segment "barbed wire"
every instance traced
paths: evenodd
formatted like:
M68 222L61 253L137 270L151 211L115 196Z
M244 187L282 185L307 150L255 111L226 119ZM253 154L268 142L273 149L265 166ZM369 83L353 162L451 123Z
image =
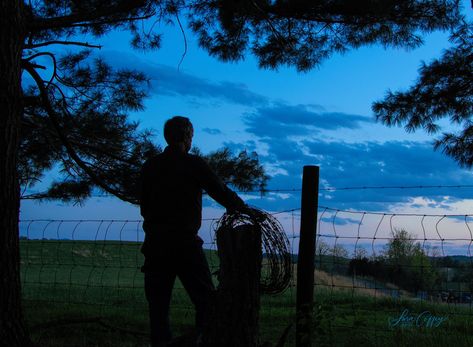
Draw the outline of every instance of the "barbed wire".
M464 184L466 185L399 185L387 186L389 185L381 186L355 186L333 187L320 187L318 191L327 191L331 192L357 190L394 190L423 189L469 189L473 188L473 185ZM277 193L299 193L303 190L300 188L272 188L268 189L248 190L235 190L236 193L243 194L254 194ZM109 194L91 194L91 198L112 198L116 196ZM24 200L36 199L35 196L36 193L29 193L21 198Z
M345 209L341 209L319 205L318 208L320 210L332 211L337 212L341 212L351 214L379 215L386 216L401 216L424 217L473 217L473 214L461 214L457 213L449 214L440 214L418 213L394 212L387 212L367 211L353 210Z
M396 186L363 186L341 187L327 187L318 189L321 191L332 191L355 190L375 190L398 189L402 190L407 189L435 189L440 188L438 189L451 188L460 189L473 188L473 185L407 185L405 186L400 185Z
M406 186L400 185L389 186L355 186L333 187L320 187L318 191L333 191L356 190L375 190L398 189L402 190L407 189L442 189L446 188L451 189L462 189L473 188L473 185L404 185ZM285 193L294 192L300 192L303 190L300 188L284 188L280 189L276 188L277 189L269 189L250 191L237 191L240 193L251 192L249 193L272 192L287 192Z
M262 272L261 277L260 285L262 293L273 294L277 294L282 292L289 286L292 274L292 261L290 253L290 245L289 240L283 229L279 221L270 214L255 208L250 208L244 212L235 211L223 214L216 225L216 233L223 232L234 232L238 226L246 225L258 230L261 234L261 240L266 260L265 266L267 270Z

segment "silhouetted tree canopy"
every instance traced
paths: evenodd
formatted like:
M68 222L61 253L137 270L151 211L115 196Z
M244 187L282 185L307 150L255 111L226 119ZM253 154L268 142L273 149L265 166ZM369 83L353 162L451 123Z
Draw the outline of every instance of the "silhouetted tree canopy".
M147 79L142 73L132 70L114 70L101 59L89 59L90 50L63 56L56 63L55 80L46 94L49 105L45 108L43 102L35 96L41 93L38 86L28 88L26 95L29 102L24 109L20 153L19 171L22 185L26 187L35 184L47 170L59 166L63 174L61 180L53 182L48 190L41 193L25 195L26 199L56 199L79 202L90 196L95 186L128 202L137 203L139 198L136 187L141 166L147 158L161 152L161 148L153 144L153 132L146 130L138 131L138 123L128 121L128 111L143 111L143 101L147 91ZM247 190L255 188L264 189L267 177L255 153L248 154L244 151L235 156L227 149L204 155L197 151L196 154L203 156L224 180L243 190ZM37 83L41 86L41 80Z
M142 111L147 88L146 78L142 73L131 70L115 71L102 60L98 59L88 60L89 50L75 54L69 54L57 60L55 77L62 85L53 84L47 93L50 111L54 116L54 122L49 118L48 109L40 102L36 102L36 95L40 92L37 87L32 87L27 90L27 99L33 101L24 108L19 168L21 182L24 187L32 186L41 179L44 172L58 165L62 173L62 180L53 182L49 189L43 193L24 195L28 199L57 199L79 202L90 196L95 186L128 202L137 203L139 198L136 187L141 166L147 158L162 151L152 143L152 131L138 131L138 123L129 121L127 111ZM226 148L206 156L201 154L225 181L242 190L247 190L255 188L264 189L267 178L255 152L251 154L243 152L235 156Z
M91 51L99 46L85 42L84 35L99 37L112 30L129 30L133 35L131 46L140 49L160 49L161 35L153 30L143 29L142 25L176 22L181 25L180 16L186 16L190 29L197 35L200 46L223 61L238 61L250 53L255 55L261 67L275 69L282 65L294 66L301 71L309 70L331 56L335 52L342 52L368 44L378 43L385 46L413 48L422 43L421 34L437 29L448 29L459 20L458 1L398 1L374 0L352 1L252 1L166 1L120 0L96 1L44 0L25 3L23 14L27 19L27 33L25 37L22 64L35 83L25 91L19 170L23 187L30 187L40 180L42 174L53 167L59 167L63 174L62 180L53 183L46 192L24 196L30 198L55 198L66 200L80 201L90 195L95 187L129 202L137 202L136 190L133 185L137 178L139 168L148 155L161 151L152 143L150 130L138 131L138 124L128 121L128 112L143 110L143 101L147 93L147 77L135 69L115 70L103 60L91 57ZM211 164L226 181L243 190L264 189L267 177L255 154L240 153L234 156L226 149L206 156ZM84 51L60 56L50 47L59 45L85 47ZM52 73L40 74L39 58L50 58L53 67Z
M447 29L457 22L459 16L458 1L446 1L342 0L297 0L293 1L245 0L188 2L189 6L188 14L192 30L198 35L200 45L212 55L226 61L233 61L242 59L250 52L255 55L261 67L274 69L282 65L294 66L301 71L306 71L318 65L334 53L377 43L387 47L414 48L422 44L421 34L438 29Z
M91 33L97 37L117 25L114 18L109 18L110 22L101 20L90 25L67 28L62 27L71 17L78 16L75 11L108 11L100 2L78 2L77 7L71 3L71 14L66 13L56 2L47 1L33 8L33 13L60 16L62 20L52 21L52 28L30 36L26 45L24 64L35 83L25 91L25 103L21 136L19 170L21 183L25 189L40 181L45 171L57 167L62 173L61 180L53 182L47 191L34 194L24 194L23 199L60 199L64 201L80 202L92 194L94 187L132 203L139 202L136 186L141 166L148 157L162 151L152 143L152 132L148 130L138 131L138 123L127 120L129 111L143 111L143 100L147 95L147 77L137 70L115 70L103 60L91 57L91 50L95 46L70 40L72 35ZM207 155L200 153L223 179L238 189L245 190L257 189L263 191L268 177L259 162L257 154L244 151L234 156L227 148ZM55 44L71 44L80 46L84 45L89 49L59 57L43 48ZM135 26L128 23L135 34L132 45L142 48L157 48L158 37L147 34L141 37ZM52 74L46 81L37 70L43 67L33 62L40 57L50 58L53 66ZM159 9L161 15L175 11L171 8L155 8L151 13L155 13ZM146 18L149 9L141 13L140 17ZM67 41L58 41L63 35Z
M451 36L452 47L444 51L442 57L434 60L428 64L424 63L420 69L420 76L414 85L405 92L393 92L389 91L384 99L373 104L373 109L378 120L388 126L403 126L409 133L419 129L423 129L430 134L435 134L442 130L438 122L443 119L447 119L458 129L453 132L445 132L437 138L434 144L435 149L439 149L455 160L462 166L470 168L473 164L473 27L472 23L463 22L455 30Z

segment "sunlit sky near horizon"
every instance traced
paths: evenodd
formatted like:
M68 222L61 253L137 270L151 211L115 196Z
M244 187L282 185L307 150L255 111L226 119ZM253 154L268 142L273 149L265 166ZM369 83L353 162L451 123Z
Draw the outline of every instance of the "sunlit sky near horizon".
M271 177L268 183L268 189L297 189L301 187L301 174L303 165L320 165L320 187L447 185L473 185L473 171L460 168L455 162L432 148L433 137L421 132L407 133L401 128L388 128L375 122L371 109L372 102L382 99L388 89L395 91L406 89L416 80L421 63L440 57L443 50L449 47L448 33L436 32L425 36L425 45L410 51L370 46L350 51L343 55L334 55L309 73L299 73L292 67L281 67L278 71L260 70L253 56L247 55L245 61L231 64L219 62L197 46L196 39L186 28L187 52L178 70L184 47L183 36L178 26L164 26L155 30L163 32L162 49L146 53L131 50L128 44L129 38L126 33L115 33L88 43L99 43L104 47L96 53L116 68L133 68L144 72L151 78L150 95L146 102L146 111L133 114L131 119L140 121L142 127L155 129L155 142L163 146L162 129L164 121L175 114L190 117L195 129L194 144L205 153L226 146L236 150L256 151ZM416 213L423 214L473 214L473 188L444 188L440 189L403 189L320 192L320 205L346 210ZM55 202L41 203L23 200L21 207L21 219L140 219L138 208L111 198L93 197L82 206L73 206ZM258 195L244 195L245 200L252 205L271 211L279 211L300 207L300 193L268 194L262 198ZM215 204L208 202L203 217L219 215ZM44 180L45 184L52 178L49 174ZM41 190L41 184L34 189Z

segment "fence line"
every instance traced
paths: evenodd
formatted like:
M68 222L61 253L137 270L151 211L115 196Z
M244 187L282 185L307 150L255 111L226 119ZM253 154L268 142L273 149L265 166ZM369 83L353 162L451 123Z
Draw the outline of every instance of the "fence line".
M316 308L318 304L319 330L318 341L323 345L339 345L351 330L353 336L362 336L365 342L387 340L394 345L445 345L451 335L458 334L458 341L453 345L468 346L473 342L468 334L457 332L470 330L473 323L473 262L472 251L473 237L472 232L473 214L431 214L355 211L319 206L316 267ZM437 324L432 323L433 318L425 318L425 313L438 318ZM399 342L400 336L408 342ZM354 339L353 344L361 343Z
M419 314L425 311L447 318L449 323L440 326L449 333L466 330L465 325L473 325L473 259L472 255L473 237L473 215L400 213L345 210L319 205L318 220L315 284L316 340L322 345L339 345L342 334L354 330L368 339L384 338L400 332L388 324L389 320L400 316L405 309ZM21 221L21 269L24 299L31 305L75 305L82 310L98 308L101 315L109 311L124 308L146 312L141 271L142 259L139 249L143 236L140 220L69 220L29 219ZM280 329L294 319L295 307L295 278L289 289L281 295L262 298L262 324ZM299 207L271 213L283 223L290 242L294 264L297 258L300 220ZM412 234L405 241L410 242L412 254L405 259L392 257L388 262L389 247L396 239L395 234L403 229ZM218 271L218 263L212 234L216 218L205 218L203 222L203 235L212 272ZM188 321L192 321L192 305L179 285L174 298L173 309ZM417 330L406 333L419 338ZM281 319L281 308L286 312Z
M24 299L30 302L48 302L112 307L120 301L125 301L129 307L136 303L144 305L143 280L140 269L143 263L140 247L144 234L141 228L142 220L121 220L117 219L103 220L71 220L29 219L20 221L21 243L21 269ZM208 236L203 229L201 235L205 240L203 249L208 249L207 254L211 271L215 275L218 268L218 262L214 237L214 225L218 218L205 218L204 225L208 231ZM192 305L182 290L182 286L178 285L174 308L179 308L189 313L192 311ZM293 227L292 232L292 241L298 237ZM291 242L291 249L294 249L294 242Z
M318 220L319 230L317 236L318 240L324 240L335 246L342 241L351 241L355 252L361 242L371 240L372 255L376 255L383 245L381 244L376 247L377 242L387 242L392 240L392 234L396 228L393 224L396 217L421 217L420 223L421 237L411 237L410 240L416 242L421 240L423 249L432 241L434 245L440 246L441 256L447 256L447 242L463 242L463 248L467 255L471 257L471 249L473 242L473 237L469 221L473 222L473 215L451 215L391 213L343 210L321 206ZM39 256L41 263L45 266L45 258L44 245L48 242L53 242L81 240L85 242L95 242L91 252L95 255L99 255L98 244L103 241L102 246L103 251L106 241L120 241L118 254L121 255L124 248L130 246L123 243L138 242L142 241L141 220L121 220L117 219L105 220L40 220L28 219L21 222L27 224L23 242L24 255L27 264L32 264L29 254L30 250L26 241L32 239L39 239L42 247ZM449 236L440 230L441 223L447 224L447 220L457 227L461 224L468 233L461 236ZM295 225L299 216L294 213L300 209L291 209L277 212L272 215L290 214L292 232L291 241L299 238ZM76 237L79 232L80 227L92 223L96 223L95 230L87 232L88 236L84 237ZM430 226L435 232L434 236L426 234L426 222L427 218L438 218ZM373 235L367 235L360 231L365 224L372 227ZM72 261L61 265L76 265L74 257L78 251L73 246L70 251L72 255ZM212 234L213 223L218 218L205 218L203 222L209 222L209 234ZM204 246L210 249L216 248L211 236ZM351 233L342 227L349 224L356 227L356 233ZM58 253L63 246L58 243L55 248L56 254L55 259L58 263ZM36 233L31 230L34 224L43 224ZM343 216L343 214L358 215L357 220ZM367 221L371 215L377 217L378 221ZM117 258L121 268L124 263L120 256ZM295 255L297 249L292 241L291 246ZM138 259L136 255L135 260L134 268L138 268ZM409 224L399 225L397 227L410 228ZM118 231L113 228L120 223ZM67 229L66 224L75 224ZM113 266L105 262L107 267ZM92 266L97 268L97 263ZM459 217L463 218L461 223ZM53 225L55 229L51 232ZM128 227L133 224L133 228ZM129 236L134 233L134 237Z
M366 185L368 186L355 186L333 187L323 187L319 188L319 191L329 191L333 192L338 191L363 190L394 190L423 189L469 189L473 188L473 185L413 185L373 186ZM298 193L302 192L302 188L272 188L270 189L248 190L235 190L235 192L243 194L248 193L252 194L277 193ZM33 200L37 199L37 193L30 193L32 194L22 195L21 199L26 200ZM89 197L114 197L114 195L108 194L94 194Z

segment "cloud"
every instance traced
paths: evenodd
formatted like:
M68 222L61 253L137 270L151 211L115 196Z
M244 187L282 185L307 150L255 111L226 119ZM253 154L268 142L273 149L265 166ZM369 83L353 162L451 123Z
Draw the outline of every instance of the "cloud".
M303 165L313 164L320 166L321 187L443 185L463 184L471 182L471 173L458 167L454 161L440 153L434 152L430 143L423 142L399 141L379 142L358 140L350 133L351 143L343 141L333 141L334 136L339 138L347 131L362 129L367 125L372 130L377 131L372 118L356 114L329 112L319 105L307 104L292 105L284 102L275 102L264 96L249 90L247 85L225 81L212 81L178 70L174 67L147 62L133 55L114 52L105 52L104 57L118 69L136 65L152 79L152 94L184 97L200 101L219 101L242 105L253 108L242 117L247 132L255 137L253 142L240 147L255 149L260 153L259 158L274 173L269 183L269 188L300 188ZM338 207L382 211L397 204L413 205L413 197L428 197L433 199L428 208L446 209L455 201L469 197L471 192L467 190L438 189L428 190L397 189L367 190L321 191L320 203ZM294 193L292 198L262 201L262 207L276 211L300 206L300 196ZM218 129L206 128L201 130L212 135L221 134ZM444 202L444 196L454 196L451 201Z
M151 80L151 92L158 95L192 97L204 99L216 99L237 104L248 106L257 106L266 104L269 100L264 96L256 93L249 90L245 84L224 81L214 82L179 70L175 67L161 64L157 64L146 61L132 54L128 53L112 51L104 51L99 55L103 58L110 64L116 68L128 68L131 66L138 66L138 70L145 73Z
M259 107L253 112L245 115L244 120L248 132L259 137L274 138L279 138L282 136L304 136L317 134L322 130L357 129L361 127L363 123L373 123L371 118L359 115L334 112L324 112L319 105L290 105L282 103L278 103L270 106L263 106Z
M309 140L302 142L310 155L319 158L319 162L322 172L327 170L328 176L324 175L331 185L336 186L385 186L428 185L444 185L446 181L450 184L460 184L472 176L467 170L460 169L453 160L438 152L433 151L431 144L426 142L392 141L382 143L374 142L365 142L352 144L343 142L329 142Z
M304 165L318 165L320 169L320 188L319 205L337 208L388 212L396 206L410 208L420 200L413 200L414 197L429 197L427 207L445 211L462 199L471 198L471 190L450 188L414 189L372 189L328 191L323 189L330 187L401 186L421 186L460 185L471 181L472 173L459 167L453 160L438 152L433 151L431 143L404 141L350 143L342 142L329 142L313 139L298 141L284 138L264 142L268 145L267 155L260 156L263 163L278 167L281 173L273 175L267 188L288 189L301 187L301 176ZM300 193L295 193L292 198L274 201L266 201L262 207L274 210L281 210L300 207Z
M218 135L222 134L221 130L213 128L203 128L202 131L211 135Z
M275 159L274 163L281 162L294 162L306 157L302 151L301 146L297 142L289 140L283 137L280 140L272 139L261 141L268 145L270 155L269 156Z
M351 218L341 217L336 218L332 217L324 217L320 219L320 221L331 224L332 225L336 225L340 226L345 225L358 225L360 224L360 220L356 220Z

